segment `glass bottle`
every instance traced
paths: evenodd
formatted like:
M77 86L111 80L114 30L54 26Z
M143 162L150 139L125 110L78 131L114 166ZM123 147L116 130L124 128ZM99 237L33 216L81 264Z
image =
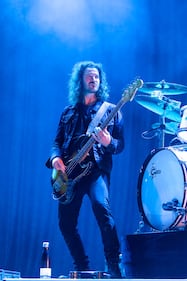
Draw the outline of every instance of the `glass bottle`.
M51 267L50 263L49 248L49 242L43 242L42 253L41 257L40 272L40 278L51 278Z

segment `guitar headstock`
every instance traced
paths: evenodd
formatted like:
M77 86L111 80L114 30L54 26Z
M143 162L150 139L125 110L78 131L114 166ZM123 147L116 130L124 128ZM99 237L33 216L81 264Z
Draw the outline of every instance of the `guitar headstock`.
M142 87L143 85L143 80L139 79L137 79L132 83L123 91L122 98L124 102L131 101L133 100L136 93L138 89Z

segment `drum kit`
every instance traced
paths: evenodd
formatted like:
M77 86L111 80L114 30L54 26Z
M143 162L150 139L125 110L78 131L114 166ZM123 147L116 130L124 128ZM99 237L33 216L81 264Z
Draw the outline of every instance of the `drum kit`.
M160 82L149 82L144 84L135 97L136 102L145 108L159 115L160 121L157 123L153 124L151 130L145 132L141 135L145 138L157 135L159 136L159 148L153 150L146 159L141 168L138 180L138 204L142 219L140 223L141 226L146 224L153 231L162 231L187 230L187 105L181 107L181 102L174 100L169 96L187 94L187 87L179 84L171 83L167 83L163 80ZM175 135L177 140L177 144L171 145L165 148L165 134Z

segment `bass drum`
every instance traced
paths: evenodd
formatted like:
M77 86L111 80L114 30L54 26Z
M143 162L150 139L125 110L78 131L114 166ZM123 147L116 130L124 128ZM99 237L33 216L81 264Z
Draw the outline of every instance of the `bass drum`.
M138 182L138 206L143 218L144 222L148 224L152 228L161 231L173 229L184 229L186 222L187 190L186 192L187 184L187 145L177 145L152 151L145 161L140 171Z

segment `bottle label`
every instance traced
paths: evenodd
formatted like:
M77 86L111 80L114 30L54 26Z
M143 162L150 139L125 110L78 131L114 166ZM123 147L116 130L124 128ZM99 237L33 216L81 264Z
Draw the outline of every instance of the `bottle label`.
M51 278L51 268L40 268L40 278Z

